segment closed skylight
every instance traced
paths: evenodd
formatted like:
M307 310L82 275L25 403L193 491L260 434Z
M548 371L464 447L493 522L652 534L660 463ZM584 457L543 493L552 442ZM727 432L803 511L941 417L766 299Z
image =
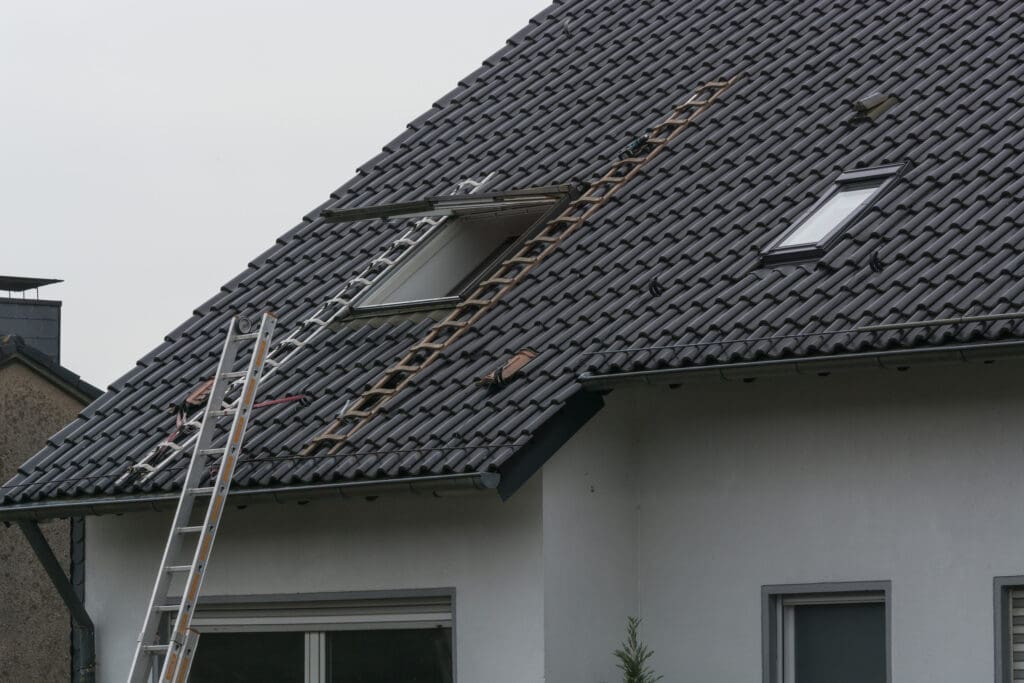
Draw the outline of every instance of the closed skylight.
M881 187L883 181L879 179L866 186L844 188L840 188L779 244L780 247L813 244L820 242L873 197Z
M824 195L787 232L762 254L762 264L768 264L811 260L822 257L828 248L845 230L856 222L858 216L879 194L897 174L902 166L895 165L842 173Z

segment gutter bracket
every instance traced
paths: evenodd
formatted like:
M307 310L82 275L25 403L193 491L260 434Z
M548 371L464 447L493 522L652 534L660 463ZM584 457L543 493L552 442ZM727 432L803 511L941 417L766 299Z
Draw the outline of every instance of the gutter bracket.
M29 520L18 520L17 524L71 614L73 626L73 643L77 646L78 655L72 675L72 683L95 683L95 627L72 583L66 575L48 542L36 522Z

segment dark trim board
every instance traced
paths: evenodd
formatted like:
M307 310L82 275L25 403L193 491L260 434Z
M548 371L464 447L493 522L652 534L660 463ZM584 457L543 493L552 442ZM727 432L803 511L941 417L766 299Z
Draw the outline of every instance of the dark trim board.
M762 655L762 683L776 683L772 672L776 669L779 644L774 615L779 598L790 595L821 595L845 593L882 593L884 597L886 649L886 681L892 683L892 582L887 580L879 581L849 582L832 582L797 584L763 585L761 589Z
M547 461L557 451L605 405L601 394L585 391L579 391L565 402L561 409L540 428L522 450L499 470L501 478L496 488L503 501L507 500L541 468Z
M1010 627L1011 612L1010 593L1011 589L1024 587L1024 575L994 577L993 583L994 647L995 661L994 665L995 683L1012 683L1012 675L1008 663L1012 661L1011 648L1012 643L1007 637Z

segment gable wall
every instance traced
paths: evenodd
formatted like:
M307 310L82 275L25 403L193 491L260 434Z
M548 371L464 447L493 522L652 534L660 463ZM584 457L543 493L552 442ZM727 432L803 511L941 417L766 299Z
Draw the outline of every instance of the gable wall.
M0 681L17 680L26 683L51 683L68 680L70 673L70 621L67 611L18 528L0 525L0 624ZM11 362L0 367L0 484L12 477L20 464L43 446L47 438L73 419L84 405L21 363ZM59 520L39 525L67 572L70 546L67 520Z

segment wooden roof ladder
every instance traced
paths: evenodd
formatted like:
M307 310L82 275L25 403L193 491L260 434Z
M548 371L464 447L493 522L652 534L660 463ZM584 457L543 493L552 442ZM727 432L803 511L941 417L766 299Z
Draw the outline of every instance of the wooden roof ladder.
M739 80L739 76L728 79L711 81L702 85L684 102L674 107L670 115L630 148L630 153L614 162L602 177L591 183L584 193L570 202L562 214L548 223L535 235L524 241L519 250L509 257L443 320L435 324L421 341L415 344L394 364L384 371L372 386L343 408L341 415L307 445L302 454L309 456L326 447L331 455L337 453L348 439L378 413L384 405L403 389L415 375L431 364L449 346L478 320L531 270L600 209L639 173L644 166L657 156L699 116Z

